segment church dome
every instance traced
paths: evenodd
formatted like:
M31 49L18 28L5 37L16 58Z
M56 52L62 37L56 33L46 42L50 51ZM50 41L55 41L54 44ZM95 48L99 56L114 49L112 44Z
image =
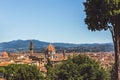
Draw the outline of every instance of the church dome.
M55 52L55 49L53 45L51 44L49 44L46 49L47 52Z
M4 57L8 57L8 53L6 52L2 52L1 56Z

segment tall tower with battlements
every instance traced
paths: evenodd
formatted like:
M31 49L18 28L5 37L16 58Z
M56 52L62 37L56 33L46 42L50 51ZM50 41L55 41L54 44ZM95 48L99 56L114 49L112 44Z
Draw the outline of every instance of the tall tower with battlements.
M33 44L31 40L29 48L30 50L30 55L34 54L33 53Z

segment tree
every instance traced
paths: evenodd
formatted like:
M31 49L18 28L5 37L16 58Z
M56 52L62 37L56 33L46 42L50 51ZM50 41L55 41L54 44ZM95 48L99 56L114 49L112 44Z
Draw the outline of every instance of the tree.
M5 77L5 75L4 75L6 71L4 67L0 67L0 77Z
M50 79L47 80L110 80L109 73L104 69L95 61L86 56L82 55L78 55L80 56L76 56L72 59L69 59L61 64L60 64L54 68L49 71L49 75L46 76Z
M114 76L117 78L114 80L120 80L120 21L119 23L120 19L120 0L86 0L86 2L84 2L85 9L86 15L85 22L88 26L88 29L92 31L96 31L107 30L109 29L112 35L113 43L114 43L115 53L115 72Z
M0 73L5 73L5 68L4 67L0 67Z
M47 58L47 62L46 67L48 69L52 67L53 67L53 66L49 58Z
M8 66L4 69L6 69L6 74L5 72L6 78L8 80L39 80L43 79L43 75L41 73L37 68L36 66L24 64L12 64Z

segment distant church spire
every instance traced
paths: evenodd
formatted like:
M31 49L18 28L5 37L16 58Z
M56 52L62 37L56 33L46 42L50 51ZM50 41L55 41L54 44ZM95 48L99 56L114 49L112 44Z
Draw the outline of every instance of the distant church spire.
M30 43L30 48L29 46L30 50L30 55L34 54L33 53L33 44L31 40Z

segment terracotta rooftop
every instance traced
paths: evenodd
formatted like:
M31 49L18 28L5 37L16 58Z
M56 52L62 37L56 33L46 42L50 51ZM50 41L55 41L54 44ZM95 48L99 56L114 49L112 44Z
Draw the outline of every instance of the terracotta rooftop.
M55 50L54 46L51 44L50 43L46 49L47 52L54 52Z
M1 55L3 57L8 57L8 53L6 52L2 52Z
M12 62L2 62L1 61L0 66L9 66L7 65L12 64Z
M38 67L40 70L41 71L46 73L47 71L46 67Z

